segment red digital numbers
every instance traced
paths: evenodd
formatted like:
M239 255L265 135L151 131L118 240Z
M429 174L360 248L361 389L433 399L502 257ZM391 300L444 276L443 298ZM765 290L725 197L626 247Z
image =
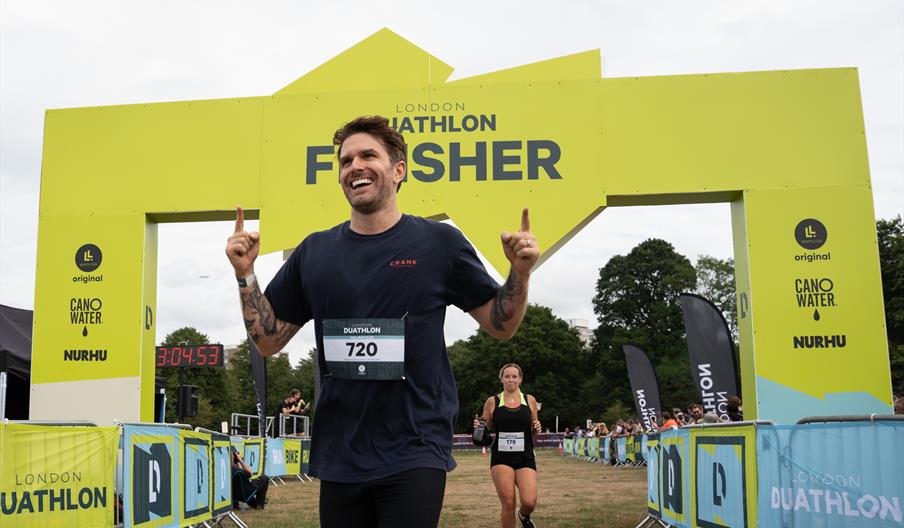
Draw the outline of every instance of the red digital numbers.
M204 351L209 347L205 346L201 346L196 349L197 354L197 358L196 363L199 367L207 364L207 356Z
M211 345L203 345L171 346L173 347L162 346L156 347L156 367L189 367L222 366L222 354L223 346L219 344L213 344Z

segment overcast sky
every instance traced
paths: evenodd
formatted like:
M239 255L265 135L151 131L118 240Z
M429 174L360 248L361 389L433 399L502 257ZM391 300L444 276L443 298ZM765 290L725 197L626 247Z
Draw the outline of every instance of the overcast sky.
M904 2L898 0L664 1L637 3L606 1L479 1L431 2L175 1L85 1L3 0L0 4L0 304L33 309L38 209L44 110L59 108L268 95L385 26L454 67L453 80L591 49L601 49L603 77L617 77L853 66L859 68L876 216L887 219L904 211ZM548 306L561 318L585 318L595 325L591 301L599 268L613 255L625 253L648 237L664 238L693 261L702 253L728 259L732 254L729 206L711 205L607 209L532 276L531 301ZM157 318L158 341L179 326L193 325L216 342L235 344L243 338L236 286L223 252L231 223L161 224ZM452 307L446 325L447 342L469 336L477 328L470 318ZM310 324L288 347L294 361L314 344ZM281 263L278 255L263 256L257 267L259 279L266 283ZM203 313L190 300L205 298Z

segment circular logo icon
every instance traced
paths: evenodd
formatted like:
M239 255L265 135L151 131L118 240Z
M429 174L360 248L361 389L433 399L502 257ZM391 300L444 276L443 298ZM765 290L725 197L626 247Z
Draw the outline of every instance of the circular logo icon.
M358 369L359 373L363 374L364 373L366 369L364 365L362 364L363 365L359 365Z
M821 222L815 219L805 219L798 223L795 229L795 237L798 244L805 249L810 250L814 250L818 249L824 245L827 239L827 229Z
M99 247L93 244L83 244L77 251L75 257L75 264L81 271L90 273L96 270L100 265L102 261L102 253Z

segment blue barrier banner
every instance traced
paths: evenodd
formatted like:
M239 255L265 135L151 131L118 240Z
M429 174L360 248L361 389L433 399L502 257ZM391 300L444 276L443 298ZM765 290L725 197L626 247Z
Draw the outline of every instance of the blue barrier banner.
M232 510L231 470L232 456L231 457L232 445L228 436L222 435L212 435L212 451L213 465L212 463L213 498L212 515L217 516Z
M661 486L660 493L662 519L673 526L683 528L690 526L691 489L690 478L691 473L690 462L690 452L691 436L689 429L668 431L660 433L659 449Z
M212 460L212 442L210 434L183 430L179 430L179 434L182 459L181 469L182 475L182 516L181 525L197 524L212 517L212 482L211 478Z
M287 474L284 452L285 447L283 439L278 439L268 438L266 441L266 453L265 474L269 477L280 477Z
M611 441L609 437L605 437L603 440L601 454L602 452L602 457L606 462L607 464L610 463L610 441Z
M589 439L587 448L588 456L595 459L599 458L599 447L600 439L595 437Z
M617 437L616 440L616 458L619 463L627 463L627 441L626 437Z
M178 430L165 427L137 426L124 425L122 434L123 456L123 518L125 528L138 527L178 527L181 520L181 512L178 506L178 490L182 483L179 473L181 465L181 454Z
M870 422L776 426L762 426L757 430L758 516L761 526L827 527L872 527L879 528L904 526L902 503L904 496L904 422Z
M645 435L645 442L647 466L647 506L649 514L657 518L661 518L660 489L661 487L659 453L659 434L653 434L649 436Z
M755 429L751 426L726 427L694 428L692 432L693 452L692 456L694 491L693 496L696 527L717 528L756 526L756 509L752 504L756 500L755 447Z

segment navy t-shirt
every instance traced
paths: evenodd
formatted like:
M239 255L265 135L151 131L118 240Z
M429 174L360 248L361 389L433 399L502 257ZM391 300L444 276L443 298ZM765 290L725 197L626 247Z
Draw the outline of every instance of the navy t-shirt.
M456 466L451 454L453 419L458 409L457 389L445 346L444 325L446 306L453 304L467 313L493 298L499 286L488 274L469 242L452 226L405 214L391 229L373 236L354 233L347 222L307 237L295 250L264 291L279 319L301 326L314 318L321 381L311 445L310 474L330 482L364 482L416 468L434 468L449 471ZM322 328L323 319L393 318L405 321L405 379L394 381L362 381L341 379L330 374L324 358Z

